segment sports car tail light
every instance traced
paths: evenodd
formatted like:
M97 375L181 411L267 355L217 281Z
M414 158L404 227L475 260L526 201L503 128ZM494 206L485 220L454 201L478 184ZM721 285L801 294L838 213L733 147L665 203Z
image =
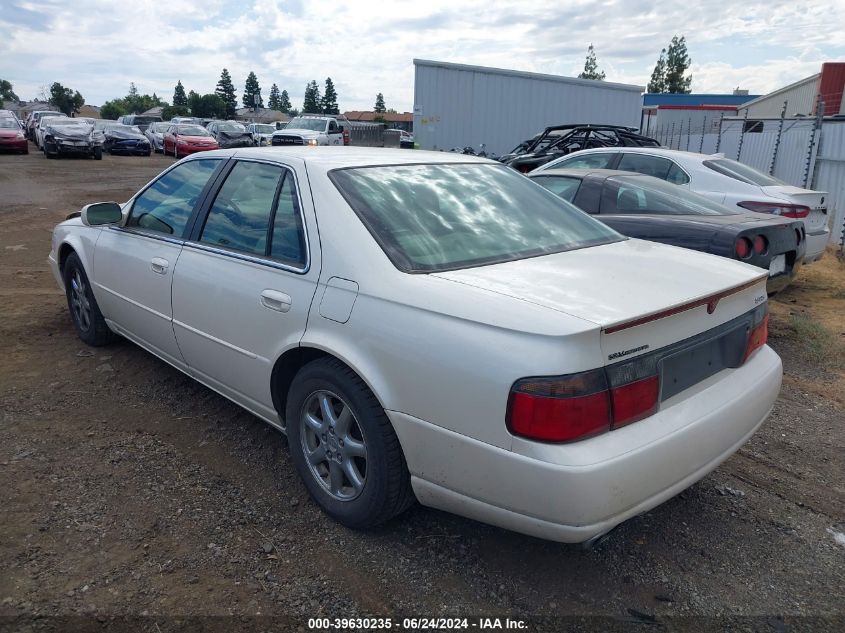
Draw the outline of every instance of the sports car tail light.
M754 252L759 255L762 255L766 253L768 247L768 243L766 239L763 235L758 235L754 237L753 244Z
M785 217L798 219L807 217L812 209L804 205L751 201L737 202L738 206L757 212L778 215Z
M747 259L751 254L752 244L746 237L741 237L737 239L735 246L735 252L738 258L743 259Z
M760 321L754 324L747 342L745 353L743 359L743 363L759 348L766 344L768 335L768 326L769 316L767 311L760 313ZM755 321L757 316L755 313Z

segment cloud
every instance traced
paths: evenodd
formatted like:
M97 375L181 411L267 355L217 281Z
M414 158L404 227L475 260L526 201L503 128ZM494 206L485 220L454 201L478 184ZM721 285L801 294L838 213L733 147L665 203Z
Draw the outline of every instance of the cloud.
M420 5L401 0L341 0L329 3L306 3L299 0L176 0L134 0L116 9L112 0L43 0L37 3L11 1L0 14L0 77L9 79L23 98L34 98L40 86L58 81L81 92L94 105L126 94L130 80L142 91L170 98L177 79L189 90L212 92L224 66L229 70L240 96L248 72L256 72L265 96L273 83L288 91L295 106L300 106L306 82L332 77L343 109L371 109L377 92L384 93L388 107L409 111L413 107L414 57L572 76L582 70L587 46L592 43L609 81L645 85L660 51L675 34L685 34L692 61L693 89L699 92L729 92L737 86L764 93L818 71L822 61L845 58L845 33L836 9L826 0L749 0L732 8L714 0L654 4L652 0L540 0L517 4L500 0L428 0Z

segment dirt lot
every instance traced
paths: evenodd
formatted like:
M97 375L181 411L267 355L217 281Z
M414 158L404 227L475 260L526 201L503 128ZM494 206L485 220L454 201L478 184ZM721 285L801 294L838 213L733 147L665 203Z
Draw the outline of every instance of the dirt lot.
M55 630L110 623L117 616L142 616L132 630L175 631L178 616L236 616L209 620L228 631L239 625L308 629L308 616L530 616L529 630L600 629L646 625L721 630L732 617L748 630L845 630L845 440L843 436L845 397L845 268L831 251L822 262L804 269L797 283L772 301L771 345L783 356L787 376L774 413L758 434L721 468L673 500L626 523L591 551L533 539L420 507L377 530L361 534L341 527L324 516L307 496L289 461L285 437L127 341L93 351L77 339L46 262L52 226L88 201L123 200L172 161L163 157L49 161L35 152L27 156L0 155L0 518L0 630L55 625L50 616L85 616Z

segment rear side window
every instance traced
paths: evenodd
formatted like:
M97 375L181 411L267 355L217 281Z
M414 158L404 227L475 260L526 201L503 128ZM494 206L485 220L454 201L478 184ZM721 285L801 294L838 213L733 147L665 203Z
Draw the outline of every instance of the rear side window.
M176 237L182 236L191 215L205 186L219 164L220 159L204 159L185 162L165 173L135 199L132 210L127 222L127 227L133 227Z
M287 169L274 165L244 161L237 163L230 172L215 199L210 210L200 237L200 242L261 257L269 256L291 265L300 266L305 264L305 239L300 210L293 177Z
M724 158L706 160L702 163L710 169L716 172L742 182L759 186L773 186L786 184L784 182L763 173L755 169L736 161Z
M602 153L588 154L581 156L574 156L554 163L554 167L577 169L606 169L615 155L615 154L607 151Z
M669 170L666 181L678 185L683 185L689 183L690 180L688 176L678 165L673 162Z
M665 158L634 153L623 153L617 169L624 171L629 171L651 176L664 180L668 179L669 172L675 163Z
M581 184L581 179L569 177L557 176L539 176L531 179L568 202L572 202Z

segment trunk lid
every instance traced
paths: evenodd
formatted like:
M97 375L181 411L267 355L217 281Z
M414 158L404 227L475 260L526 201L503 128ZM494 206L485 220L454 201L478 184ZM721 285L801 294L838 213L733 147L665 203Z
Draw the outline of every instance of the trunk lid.
M596 324L601 328L601 344L605 359L629 358L684 340L723 324L744 314L766 301L766 273L757 268L725 258L651 242L631 239L615 243L528 259L462 270L434 273L436 277L494 292L565 313Z
M787 185L761 186L762 191L767 195L794 204L804 205L811 209L809 216L804 219L805 225L808 231L816 231L823 228L827 221L827 213L826 200L828 196L827 192L815 191Z

